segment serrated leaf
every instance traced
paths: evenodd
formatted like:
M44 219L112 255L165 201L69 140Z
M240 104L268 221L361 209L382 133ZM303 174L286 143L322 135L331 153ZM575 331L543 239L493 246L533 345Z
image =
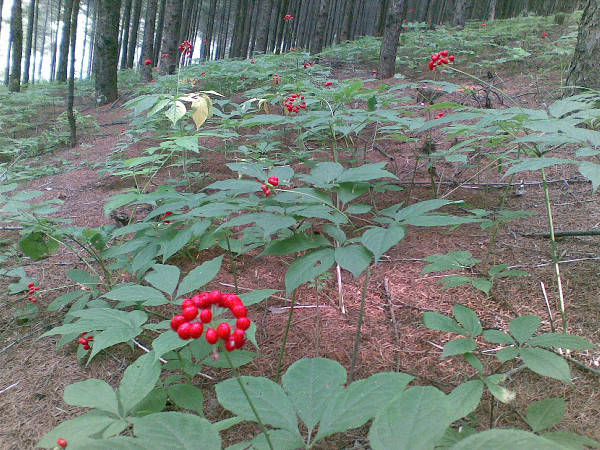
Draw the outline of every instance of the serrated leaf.
M499 330L492 329L488 329L483 331L483 338L492 343L508 345L513 345L515 342L510 335Z
M316 248L329 246L331 245L325 237L319 234L313 234L309 235L302 233L297 233L290 237L283 239L274 240L272 243L267 246L263 254L268 255L281 255L308 250Z
M348 182L353 183L373 180L379 178L397 178L395 175L383 169L387 163L383 162L378 163L366 164L358 167L347 169L337 177L338 184Z
M520 430L502 429L493 429L478 433L467 437L451 447L451 450L487 450L491 449L498 450L513 450L517 449L538 450L564 450L564 447L534 434Z
M485 384L492 395L501 402L505 403L509 403L513 401L516 395L514 392L500 385L499 383L504 380L504 376L499 374L489 376L484 379Z
M550 157L546 158L544 157L536 158L531 158L525 159L509 168L504 175L504 177L508 176L512 174L524 171L534 171L553 166L554 165L572 164L576 162L570 159Z
M402 240L405 234L404 226L392 224L388 228L376 227L371 228L364 232L361 238L361 243L374 254L375 261L378 261L385 252Z
M205 262L188 273L181 282L177 291L177 297L180 297L202 287L213 279L219 271L222 263L223 255Z
M431 263L423 268L422 273L428 273L452 270L462 270L471 267L481 261L473 257L469 251L457 251L444 254L429 255L423 259Z
M473 340L469 338L459 338L448 342L445 345L441 357L442 359L449 356L452 356L466 353L471 352L477 348L477 343Z
M560 421L566 412L566 404L563 398L550 398L535 402L528 406L526 414L526 420L534 432L538 432L551 427Z
M457 321L470 333L472 337L476 337L480 335L482 331L482 327L478 317L472 310L460 304L456 304L453 309L453 313Z
M114 390L105 381L97 379L89 379L68 385L65 388L63 397L65 402L70 405L88 408L95 408L113 414L118 417L119 412L117 396Z
M130 411L150 393L154 388L160 376L161 372L160 362L155 357L151 351L142 355L125 370L117 394L125 415Z
M290 265L285 275L286 295L290 295L291 292L301 285L307 282L312 281L325 272L332 266L335 261L334 253L333 249L322 249L314 251L299 258Z
M581 174L592 182L592 192L595 193L597 189L600 184L600 165L586 161L579 163L579 171Z
M98 410L94 410L70 420L65 421L61 423L55 428L44 436L37 444L38 447L47 448L52 448L56 447L57 439L62 438L66 439L69 445L77 446L77 443L83 441L88 437L101 432L109 426L117 421L118 419Z
M171 330L169 330L162 333L153 341L152 346L154 352L155 360L172 350L175 350L184 346L189 342L181 339L178 334Z
M335 248L335 260L342 268L351 272L355 278L358 278L369 266L371 262L371 256L367 250L361 245L351 245L344 247L339 247Z
M170 399L179 407L184 409L191 410L202 416L204 415L203 403L204 399L202 390L189 384L175 384L177 385L172 385L167 388L167 393Z
M595 348L593 344L586 339L578 336L568 334L556 333L545 333L534 337L527 342L529 346L552 347L575 350L583 350Z
M145 276L145 280L156 288L166 293L170 296L172 296L179 281L180 271L178 266L156 264L151 267L154 269Z
M454 389L447 397L448 403L451 407L449 411L450 422L454 422L468 415L476 409L480 402L483 392L484 384L479 380L473 380L461 384Z
M514 347L507 347L500 349L496 354L496 356L500 362L504 363L515 358L519 355L519 349Z
M548 432L541 434L542 437L562 446L563 450L584 450L587 448L600 448L600 442L575 433L565 432Z
M526 316L521 316L514 319L510 322L509 327L510 332L517 341L522 344L532 337L535 332L539 327L541 322L539 317L534 315L524 315Z
M547 350L539 348L532 348L526 347L520 349L520 356L524 363L529 369L538 374L560 380L568 384L572 384L569 367L566 361L559 356Z
M167 298L158 290L148 286L136 285L127 285L123 286L119 286L103 295L102 296L111 300L121 301L132 304L137 303L142 303L148 306L157 306L167 304L168 302Z
M178 101L174 101L167 109L165 113L166 116L172 123L174 127L180 119L185 115L186 111L186 107L182 102Z
M423 318L424 323L426 327L430 329L453 333L465 336L468 336L467 332L453 319L445 315L438 313L429 311L424 313Z

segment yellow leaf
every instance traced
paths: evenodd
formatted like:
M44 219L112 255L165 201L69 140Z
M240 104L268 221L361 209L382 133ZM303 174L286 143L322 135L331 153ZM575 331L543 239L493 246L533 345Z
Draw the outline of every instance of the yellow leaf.
M196 125L197 129L199 129L209 116L209 110L208 101L203 97L197 99L192 103L191 107L193 111L192 118Z

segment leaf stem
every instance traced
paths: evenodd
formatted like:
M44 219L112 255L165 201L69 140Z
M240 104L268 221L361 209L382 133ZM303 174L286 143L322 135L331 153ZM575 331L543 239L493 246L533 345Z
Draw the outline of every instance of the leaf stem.
M280 376L282 363L285 351L286 344L288 336L296 300L296 290L293 290L290 308L287 322L279 355L276 373L276 382L279 383L280 381Z
M370 266L368 266L366 275L361 296L361 304L356 332L350 372L349 379L349 383L351 383L353 379L356 364L358 349L360 338L365 306L366 295L368 287L370 276Z

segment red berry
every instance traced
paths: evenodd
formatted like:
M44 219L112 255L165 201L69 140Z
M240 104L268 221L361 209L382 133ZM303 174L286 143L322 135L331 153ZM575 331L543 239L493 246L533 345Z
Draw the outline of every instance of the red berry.
M200 322L195 322L190 325L190 329L189 334L191 338L196 339L200 338L203 332L203 324Z
M152 60L150 59L146 59L144 63L148 66L152 64Z
M86 350L90 350L90 348L91 348L89 344L87 344L83 346L83 349Z
M31 302L36 303L38 300L35 298L31 298Z
M278 186L279 182L279 181L278 177L274 176L272 176L268 178L268 182L273 186Z
M239 297L235 294L223 294L223 301L222 303L224 307L231 309L236 305L240 303L241 303L241 301Z
M236 326L237 328L242 330L246 330L250 327L251 321L246 317L239 317L236 322Z
M325 87L331 86L333 83L332 81L328 81L325 83Z
M59 438L57 441L57 443L59 446L64 448L67 447L68 444L66 440L62 438Z
M432 54L431 56L431 60L434 61L435 61L441 56L438 54Z
M245 334L244 330L238 329L236 329L231 336L231 338L237 343L246 341L245 340Z
M171 323L171 327L173 331L177 332L179 328L183 323L187 322L186 318L182 315L177 315L172 318Z
M449 55L449 51L448 50L444 50L440 52L441 56L446 57Z
M217 329L217 333L218 337L224 340L225 340L229 338L231 332L229 324L227 322L223 322L218 325Z
M88 341L92 341L94 338L94 336L87 336Z
M449 61L448 58L445 57L441 59L441 62L444 64L448 64Z
M207 308L204 308L200 313L200 319L203 323L207 323L211 322L212 318L212 313L211 309Z
M184 322L186 323L181 324L177 331L178 334L180 338L186 340L190 338L191 337L190 333L191 329L191 324L188 322Z
M212 290L208 295L208 299L211 305L217 305L221 303L222 301L222 296L221 292L217 290Z
M228 352L230 352L236 349L237 344L235 340L231 339L228 339L225 344L225 347Z
M448 59L449 59L450 62L453 62L455 60L455 56L453 55L449 55Z
M267 197L271 195L271 191L269 187L263 184L261 187L262 190L265 196ZM292 109L292 108L288 108L288 109L291 113Z
M209 344L213 344L217 343L218 339L219 338L216 330L212 328L208 328L210 329L207 329L205 338Z
M89 343L88 339L81 337L78 340L79 344L84 345L88 345Z
M193 296L193 300L197 308L204 308L208 306L210 306L209 295L206 291L201 293Z
M236 318L246 317L247 315L247 308L243 304L239 304L235 306L234 306L231 311Z
M34 287L35 285L35 283L33 282L29 282L31 283L28 283L27 287L30 288Z
M196 306L196 304L194 300L190 299L185 299L182 303L181 308L182 306L182 310L191 307Z
M429 68L430 70L434 70L435 66L435 62L434 61L430 61L429 64Z
M192 307L185 308L183 311L183 316L184 316L186 320L190 321L196 318L197 314L198 314L198 310L199 309L194 306L190 306Z

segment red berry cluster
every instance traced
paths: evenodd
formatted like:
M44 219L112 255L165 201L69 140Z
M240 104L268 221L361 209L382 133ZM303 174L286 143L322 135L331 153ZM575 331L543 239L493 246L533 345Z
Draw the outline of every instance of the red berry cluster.
M328 81L326 82L325 82L324 86L327 87L331 86L333 83L332 81Z
M546 39L544 38L548 37L548 33L547 32L543 32L542 37L541 35L542 39Z
M85 332L81 334L81 335L78 339L78 343L82 345L84 350L88 350L91 348L90 343L90 341L92 341L94 337L92 336L86 336L87 332Z
M290 14L286 14L284 17L284 21L292 21L296 18Z
M444 112L438 112L438 113L435 118L438 119L442 118L445 114Z
M60 447L65 448L68 446L67 441L63 438L59 438L58 440L57 438L57 443Z
M276 85L278 85L281 78L281 76L277 73L275 73L272 79Z
M449 55L449 50L444 50L436 54L431 54L431 60L429 63L429 69L434 70L436 66L452 63L455 59L455 55Z
M279 182L279 181L278 177L274 176L268 177L267 184L263 184L261 185L261 189L267 198L268 197L272 194L272 193L271 189L269 188L278 186Z
M292 94L284 100L284 105L290 113L298 113L302 109L306 109L305 97L297 93Z
M28 283L28 285L29 290L28 293L28 300L32 302L32 303L36 303L38 301L37 298L34 297L36 291L40 290L40 287L37 286L36 287L34 282L32 282Z
M303 65L305 69L309 67L310 67L314 66L314 62L312 61L310 61L303 64Z
M252 63L250 64L254 64L255 62L254 58L252 58L250 62Z
M170 56L169 53L162 53L161 56L161 58L168 58Z
M204 324L211 323L213 315L210 306L214 305L224 308L228 308L237 319L235 328L232 333L230 325L226 322L222 322L215 328L207 328L205 338L209 344L216 344L220 338L225 342L225 347L228 352L242 347L246 341L245 332L250 326L251 322L247 315L247 308L236 294L222 293L216 289L210 292L202 292L195 295L190 299L185 299L182 304L182 314L174 316L171 321L171 328L178 333L179 337L184 340L201 338L204 330ZM199 316L200 321L191 322Z
M169 220L164 220L168 217L174 213L172 211L168 211L164 213L160 218L161 221L166 224L170 224L172 222Z
M152 65L152 60L150 59L146 59L144 63L147 67L148 66Z
M179 51L187 55L191 55L193 51L193 46L189 40L184 40L179 46Z

